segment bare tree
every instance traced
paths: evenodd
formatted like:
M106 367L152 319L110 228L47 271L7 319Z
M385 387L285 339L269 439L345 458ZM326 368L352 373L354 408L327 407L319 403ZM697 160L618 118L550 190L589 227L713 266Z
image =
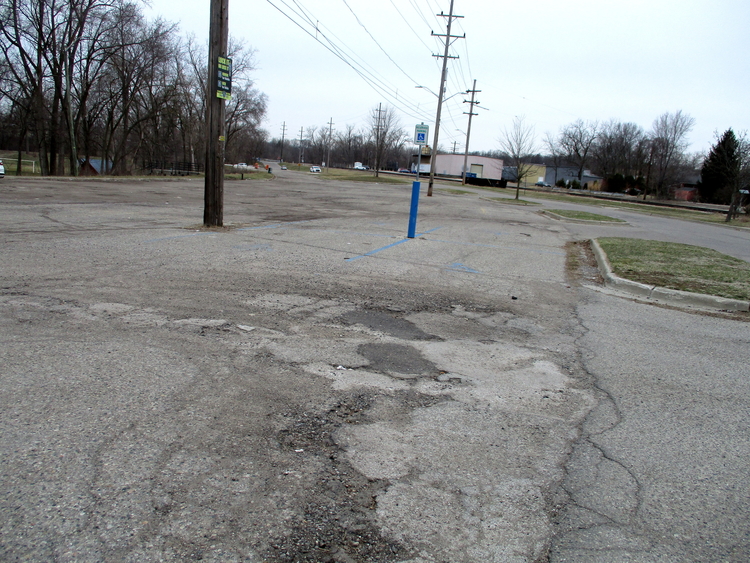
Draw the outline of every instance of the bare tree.
M347 166L358 160L362 151L363 141L363 135L357 132L355 125L347 124L344 130L336 135L335 146L335 151L339 162Z
M565 153L563 148L550 132L546 132L543 141L543 143L551 158L555 172L554 180L553 184L556 184L558 179L558 169L563 163L565 157Z
M633 123L624 123L613 119L603 124L596 139L591 148L591 154L595 169L598 173L607 178L614 174L635 175L642 165L637 159L641 155L639 151L646 136L644 130L639 126Z
M580 183L582 180L583 172L590 158L590 154L592 146L597 137L599 127L597 121L589 122L585 122L579 119L573 123L563 127L560 134L559 142L566 154L566 157L578 170L577 176Z
M501 149L509 157L513 170L514 168L513 177L517 184L517 187L515 199L519 199L519 194L521 182L531 174L532 168L530 157L536 150L536 143L534 127L526 124L524 116L516 116L510 129L504 128L500 137L499 142Z
M373 109L371 113L371 125L370 136L374 138L375 176L379 176L379 172L384 166L384 161L387 155L396 148L403 145L405 135L394 108L390 106L383 108Z
M669 185L676 180L680 169L680 165L684 163L685 152L689 145L687 138L688 133L692 130L695 119L679 110L673 114L667 112L658 117L654 122L649 136L651 140L650 163L655 182L656 192L659 197L667 197Z

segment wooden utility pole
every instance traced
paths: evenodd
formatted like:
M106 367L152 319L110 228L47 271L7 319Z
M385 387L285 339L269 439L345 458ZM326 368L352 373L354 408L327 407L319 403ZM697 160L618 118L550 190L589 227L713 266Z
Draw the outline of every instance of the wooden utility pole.
M228 17L228 0L211 0L210 11L209 55L206 108L207 140L205 175L204 212L204 226L223 226L223 198L225 143L225 100L228 96L226 90L226 81L222 83L220 78L230 75L229 86L231 90L231 61L227 73Z
M299 150L298 171L301 167L301 165L303 153L303 127L300 128Z
M375 158L375 177L379 177L379 172L382 166L381 158L384 151L384 140L381 136L381 126L382 104L380 102L377 110L376 131Z
M328 148L328 158L326 164L326 172L330 171L331 146L332 142L332 127L334 123L333 124L332 116L329 123Z
M459 58L455 56L449 56L449 49L452 38L463 38L466 36L451 36L451 28L453 20L464 16L453 16L453 10L454 0L451 0L450 6L449 15L447 16L441 12L439 16L448 18L447 29L446 35L435 34L432 31L431 35L437 37L445 37L445 47L443 55L432 55L435 57L439 57L443 58L443 63L441 77L440 88L438 94L438 103L436 117L433 146L431 150L431 159L430 174L428 188L426 196L433 196L433 186L436 169L436 162L439 138L440 122L447 70L447 62L449 58Z
M473 110L474 106L480 103L479 101L475 101L475 93L482 92L477 90L476 89L476 78L473 83L472 90L466 92L471 94L471 101L464 100L464 103L470 103L470 111L468 112L469 118L466 139L462 180L462 185L466 185L466 177L468 160L469 146L471 128L472 116L477 115ZM467 112L463 113L467 115Z
M285 122L283 122L282 129L281 147L280 150L280 165L283 160L283 154L285 135L286 127Z

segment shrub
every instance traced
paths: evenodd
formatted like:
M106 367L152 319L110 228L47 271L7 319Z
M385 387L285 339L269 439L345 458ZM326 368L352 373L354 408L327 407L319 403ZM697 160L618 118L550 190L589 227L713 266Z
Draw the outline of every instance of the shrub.
M620 193L625 192L627 183L625 178L622 174L618 173L607 178L606 187L607 192L616 193Z

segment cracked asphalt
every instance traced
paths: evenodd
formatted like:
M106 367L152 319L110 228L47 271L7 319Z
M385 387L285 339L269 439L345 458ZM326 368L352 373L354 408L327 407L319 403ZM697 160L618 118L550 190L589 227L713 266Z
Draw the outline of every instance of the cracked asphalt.
M0 558L4 561L116 562L125 561L349 562L746 561L749 552L747 322L653 307L602 292L581 245L579 269L568 266L571 232L565 224L522 209L437 189L435 198L422 198L416 239L405 239L411 187L334 182L291 171L269 182L226 182L225 229L201 229L203 181L63 181L6 177L0 185L0 273Z

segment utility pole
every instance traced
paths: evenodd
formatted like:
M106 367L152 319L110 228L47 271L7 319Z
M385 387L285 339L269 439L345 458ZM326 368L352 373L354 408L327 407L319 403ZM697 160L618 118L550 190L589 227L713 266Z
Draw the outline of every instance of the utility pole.
M464 100L464 103L470 103L470 110L468 113L469 117L466 141L465 150L462 180L462 185L466 185L467 161L468 163L469 144L471 129L472 116L477 115L473 110L474 106L480 103L479 101L475 101L475 93L482 92L476 89L476 78L473 83L472 90L467 91L467 93L471 93L471 101ZM467 115L467 112L463 113Z
M379 172L382 163L380 162L381 154L381 127L382 103L379 103L377 119L376 124L376 134L375 157L375 177L379 177Z
M436 167L436 161L439 138L441 112L445 86L445 82L447 71L447 62L449 58L459 58L456 56L449 56L449 49L452 38L465 38L465 34L462 36L451 36L451 28L453 20L464 16L453 16L453 10L454 0L451 0L449 14L447 17L441 12L439 16L448 18L447 29L447 33L443 35L431 33L432 36L439 37L445 37L445 47L443 55L432 55L435 57L443 57L443 63L441 77L440 88L438 94L438 102L433 144L431 155L430 175L427 196L433 196L433 186Z
M457 141L454 141L453 143L453 147L452 154L456 154L456 151Z
M231 63L227 64L228 22L228 0L211 0L210 9L209 58L207 88L207 142L205 172L204 207L204 226L223 226L223 197L224 175L225 133L225 98L218 95L229 96L225 89L221 89L220 85L226 86L226 82L222 82L222 77L229 76L229 84L231 88Z
M300 129L299 149L299 153L298 170L301 168L302 157L303 151L303 132L304 128L302 126Z
M283 122L282 127L282 135L280 153L280 164L283 160L283 152L285 135L286 125L285 127L285 122Z
M330 164L332 137L332 127L334 123L333 124L332 116L329 123L328 147L328 158L326 164L327 171L331 170L330 169Z

